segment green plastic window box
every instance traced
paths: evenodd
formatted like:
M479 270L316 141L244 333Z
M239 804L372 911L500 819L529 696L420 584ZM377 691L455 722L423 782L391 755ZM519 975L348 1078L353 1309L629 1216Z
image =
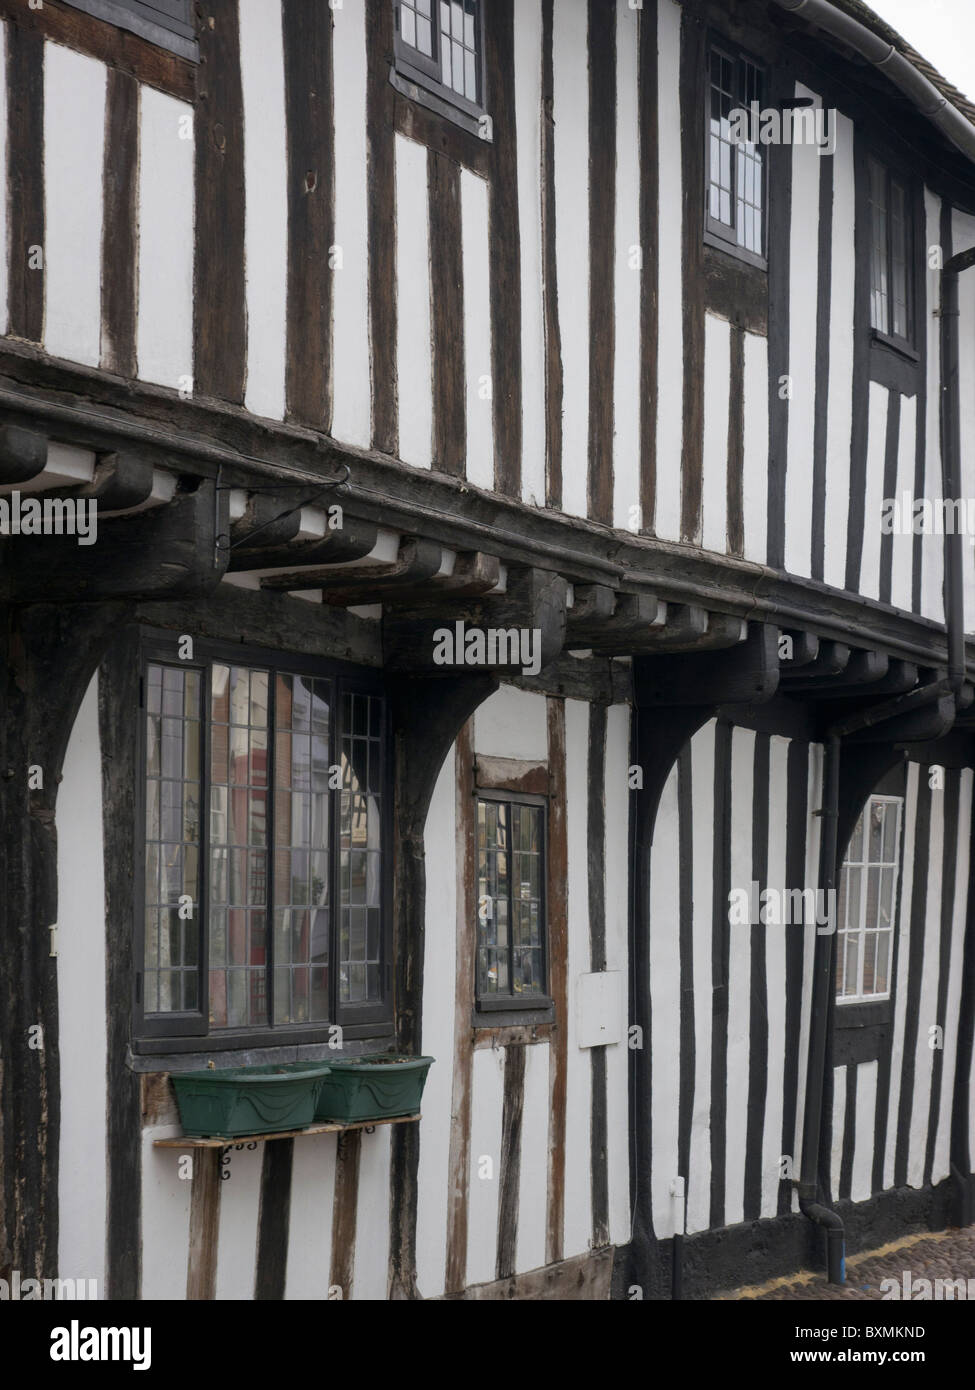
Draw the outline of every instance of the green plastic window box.
M171 1075L186 1137L231 1138L301 1129L313 1125L321 1089L330 1071L329 1065L317 1062L249 1066L226 1070L208 1070Z
M320 1091L315 1119L320 1122L350 1123L399 1117L418 1113L427 1073L434 1059L430 1057L412 1057L395 1054L377 1054L355 1058L331 1060L329 1073Z

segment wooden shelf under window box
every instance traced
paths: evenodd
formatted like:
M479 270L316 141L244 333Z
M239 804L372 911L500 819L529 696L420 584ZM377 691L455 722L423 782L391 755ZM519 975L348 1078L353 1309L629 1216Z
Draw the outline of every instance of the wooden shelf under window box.
M418 1113L413 1115L374 1119L347 1124L330 1123L316 1124L302 1129L227 1138L180 1137L153 1140L154 1148L199 1148L203 1149L237 1147L248 1144L330 1133L340 1133L356 1130L370 1130L381 1125L390 1125L416 1122L422 1117Z

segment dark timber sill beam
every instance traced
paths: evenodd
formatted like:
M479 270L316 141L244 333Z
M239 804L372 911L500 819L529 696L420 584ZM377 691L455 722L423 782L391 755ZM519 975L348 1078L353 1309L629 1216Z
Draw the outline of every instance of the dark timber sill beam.
M858 643L925 666L946 664L945 628L929 620L732 557L718 558L691 548L611 530L585 520L542 511L436 474L422 474L382 455L341 445L302 427L256 420L240 409L216 402L180 401L175 392L123 382L98 371L53 362L31 345L7 342L0 346L0 405L12 422L33 430L70 432L71 441L99 452L131 451L136 443L159 464L173 469L175 454L185 471L211 477L223 468L223 482L246 487L258 480L307 481L312 489L337 465L347 463L354 472L348 495L349 510L384 525L433 536L438 542L462 550L488 549L505 563L545 565L573 580L647 589L666 601L692 603L788 629L805 629L841 642L855 631ZM975 645L968 652L969 671L975 671Z

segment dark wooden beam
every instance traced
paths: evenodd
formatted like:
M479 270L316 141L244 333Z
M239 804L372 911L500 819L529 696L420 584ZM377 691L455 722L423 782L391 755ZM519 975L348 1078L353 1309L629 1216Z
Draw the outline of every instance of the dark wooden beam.
M431 578L437 573L442 561L442 548L435 543L408 538L401 542L397 560L390 564L369 564L343 568L338 566L298 572L285 572L263 577L261 581L262 588L287 592L314 589L325 589L327 601L344 607L372 603L391 590Z
M45 490L42 496L97 500L99 517L139 507L151 497L154 481L154 466L147 460L134 454L108 454L97 459L91 482L81 485Z
M34 478L43 471L46 464L48 443L46 436L12 425L2 425L0 429L0 484L8 485L22 483Z
M6 557L10 567L10 598L19 603L55 602L67 604L107 599L198 596L216 587L226 569L226 552L217 549L217 538L226 528L226 493L214 493L213 485L201 485L196 492L179 494L171 503L127 517L110 519L98 525L97 543L81 547L74 536L47 536L40 551L33 536L8 537Z
M849 688L868 686L873 687L887 675L890 660L884 653L860 650L852 653L842 668L841 677L843 693L848 693ZM829 672L825 671L816 679L813 662L804 672L800 670L794 677L789 670L782 671L790 692L820 691L827 696L836 688L828 678ZM806 673L811 673L807 679Z
M776 628L754 622L749 627L747 639L736 646L712 654L680 653L659 659L640 657L634 660L634 691L638 707L683 706L710 707L733 703L754 704L769 700L777 691L779 680Z
M851 650L846 644L831 641L821 643L818 656L793 675L791 668L785 667L782 671L783 681L791 687L794 682L801 682L808 687L807 683L814 679L834 677L845 670L851 656Z
M314 539L296 540L280 545L261 545L265 532L253 533L253 546L232 544L228 568L233 572L281 568L293 569L300 566L336 566L368 556L375 546L378 533L375 523L361 521L345 516L341 528L326 530L324 536Z

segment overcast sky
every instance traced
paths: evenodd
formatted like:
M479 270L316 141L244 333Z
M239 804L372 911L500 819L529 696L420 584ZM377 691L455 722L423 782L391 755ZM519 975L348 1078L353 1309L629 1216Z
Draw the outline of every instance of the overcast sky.
M923 56L968 97L975 100L975 3L971 0L866 0L870 7L903 36Z

